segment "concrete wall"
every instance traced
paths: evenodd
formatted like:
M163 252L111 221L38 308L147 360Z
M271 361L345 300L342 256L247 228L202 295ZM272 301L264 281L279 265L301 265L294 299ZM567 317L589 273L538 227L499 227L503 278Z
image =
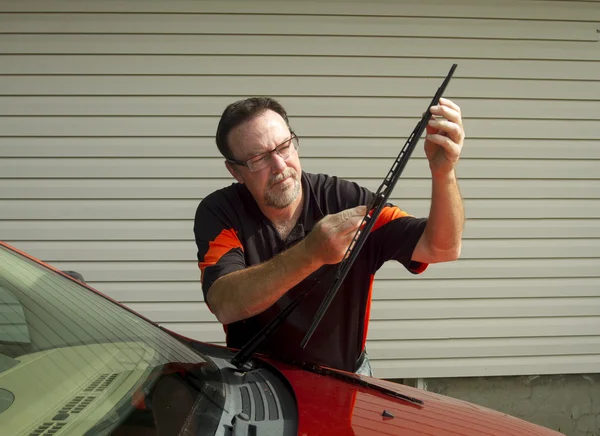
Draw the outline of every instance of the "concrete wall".
M470 402L515 416L530 422L556 430L568 436L600 436L600 374L590 374L586 375L565 375L498 377L450 378L423 379L418 384L416 379L404 380L404 384L421 387L429 391Z

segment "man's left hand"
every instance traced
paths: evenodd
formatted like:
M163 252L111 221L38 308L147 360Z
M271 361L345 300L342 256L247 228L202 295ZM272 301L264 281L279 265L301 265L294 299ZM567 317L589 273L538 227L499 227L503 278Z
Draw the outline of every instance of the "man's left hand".
M432 117L426 129L427 133L425 144L425 151L433 177L445 177L451 174L459 160L465 136L460 107L448 99L440 98L438 105L431 108Z

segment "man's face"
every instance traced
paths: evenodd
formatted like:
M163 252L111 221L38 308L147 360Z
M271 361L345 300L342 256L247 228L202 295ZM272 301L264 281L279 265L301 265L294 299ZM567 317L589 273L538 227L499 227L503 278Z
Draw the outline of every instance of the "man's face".
M270 165L261 170L252 172L245 166L226 163L227 168L237 181L245 184L261 208L267 207L278 209L283 209L294 204L299 198L301 190L301 167L297 151L293 150L291 155L285 160L276 153L271 153ZM228 136L229 146L234 158L240 161L244 161L261 153L270 151L290 138L291 133L284 119L275 112L268 110L249 121L231 130Z

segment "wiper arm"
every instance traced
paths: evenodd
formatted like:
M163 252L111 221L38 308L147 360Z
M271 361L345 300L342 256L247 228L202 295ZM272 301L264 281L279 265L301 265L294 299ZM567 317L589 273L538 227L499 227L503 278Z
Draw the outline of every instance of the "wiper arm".
M431 116L430 108L438 103L458 64L454 64L447 76L433 98L422 118L411 134L382 184L377 191L373 203L369 208L369 212L360 227L360 234L356 233L347 251L344 259L336 268L332 267L324 277L330 278L331 273L335 272L334 278L335 282L328 292L319 309L311 326L301 344L303 349L307 344L356 258L370 231L377 219L418 141L426 126ZM324 279L319 279L307 290L301 292L275 317L266 325L245 345L236 353L230 363L239 369L248 362L260 347L285 320L306 296L312 292Z
M393 390L371 382L366 379L362 379L359 375L351 373L343 372L321 366L305 363L301 363L302 368L308 371L323 375L340 379L347 382L372 389L404 401L420 406L424 404L423 400L399 393Z
M328 308L357 257L369 234L386 203L408 161L428 123L431 117L430 108L438 103L458 64L453 64L448 74L442 84L438 89L427 109L406 142L384 180L376 192L373 202L369 207L368 211L347 250L343 260L339 265L333 286L329 289L320 306L310 327L301 343L301 347L305 348Z

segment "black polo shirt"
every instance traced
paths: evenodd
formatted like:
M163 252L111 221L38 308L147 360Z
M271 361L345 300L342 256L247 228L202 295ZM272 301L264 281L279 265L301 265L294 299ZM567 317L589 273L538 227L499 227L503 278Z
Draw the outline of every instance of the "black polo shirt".
M319 286L312 291L280 327L272 338L259 352L290 360L310 362L353 372L357 369L366 341L372 286L375 273L385 261L394 259L400 262L412 273L421 273L428 265L411 261L411 256L426 224L426 219L414 218L389 203L383 210L347 277L305 349L300 348L300 342L308 329L327 289L331 283L335 266L327 265L321 268L290 290L274 305L260 314L225 326L228 347L241 348L268 322L300 292L320 281ZM302 172L302 187L304 196L302 213L286 240L282 239L272 224L262 213L245 185L237 183L214 192L202 200L196 211L194 228L204 299L211 286L219 277L267 261L279 253L289 248L306 236L318 221L327 215L360 205L368 205L375 195L355 183L321 174L311 174Z

